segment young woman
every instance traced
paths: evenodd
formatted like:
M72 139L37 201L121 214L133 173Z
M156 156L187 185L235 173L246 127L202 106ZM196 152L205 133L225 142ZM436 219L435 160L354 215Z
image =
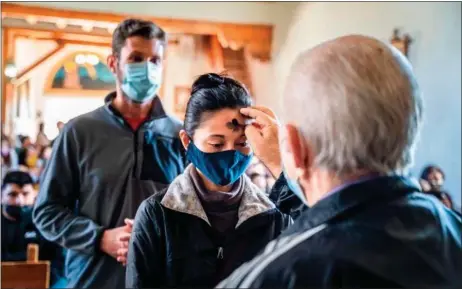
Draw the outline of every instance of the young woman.
M191 163L182 175L176 178L166 191L143 202L137 213L131 237L127 263L126 288L138 288L198 286L210 287L215 285L243 263L251 259L270 241L278 236L290 219L277 210L274 204L249 179L244 173L250 162L253 155L244 133L246 120L239 112L240 108L250 106L251 99L247 90L235 80L214 74L207 74L199 77L193 85L191 96L187 106L184 127L180 135L187 157Z

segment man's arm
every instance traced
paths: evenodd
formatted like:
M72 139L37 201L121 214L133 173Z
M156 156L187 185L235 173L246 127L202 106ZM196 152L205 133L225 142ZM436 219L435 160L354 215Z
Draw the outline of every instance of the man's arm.
M41 182L40 189L33 212L33 220L37 228L44 237L51 242L55 242L65 248L83 252L87 254L93 254L99 247L100 241L104 228L89 218L75 215L74 211L80 188L79 170L77 160L78 151L76 144L75 132L71 126L67 125L58 137L54 145L52 155L47 165Z
M263 107L254 107L250 108L245 108L241 109L241 113L254 121L254 124L246 127L245 133L255 154L258 158L270 171L275 178L278 177L270 192L270 198L281 212L290 216L295 220L306 207L303 202L288 188L287 181L282 173L282 162L280 154L279 137L279 123L274 113L269 108Z
M283 174L281 174L271 189L269 197L280 211L284 214L289 215L294 220L296 220L302 212L308 208L301 200L301 199L294 194L290 189L287 184L287 182Z

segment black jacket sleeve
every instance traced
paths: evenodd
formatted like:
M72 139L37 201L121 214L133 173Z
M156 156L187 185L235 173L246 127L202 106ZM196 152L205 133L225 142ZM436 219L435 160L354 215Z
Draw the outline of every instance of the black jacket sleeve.
M80 188L80 184L78 162L78 150L75 136L75 132L71 126L67 125L58 137L54 145L52 155L47 165L42 178L39 192L33 212L33 221L37 228L46 240L57 243L63 247L88 254L92 254L99 249L99 244L104 228L89 218L81 216L76 216L74 212L78 198Z
M269 197L275 204L278 209L284 214L291 216L293 220L296 220L297 218L307 207L289 188L287 184L287 181L282 173L273 186L270 192Z
M136 215L133 228L128 252L126 276L125 288L155 288L163 286L160 276L163 276L162 259L163 260L161 231L158 225L162 221L157 219L156 214L156 206L153 198L149 198L142 203L139 208Z

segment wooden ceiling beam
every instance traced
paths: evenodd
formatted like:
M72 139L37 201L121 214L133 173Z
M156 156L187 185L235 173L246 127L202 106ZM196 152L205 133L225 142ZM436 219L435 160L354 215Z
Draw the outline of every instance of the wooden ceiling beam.
M118 23L129 17L139 18L152 21L164 29L167 33L173 33L203 35L214 35L235 47L245 47L254 57L265 61L270 59L271 55L272 33L272 25L248 24L240 24L216 22L199 20L174 19L135 15L126 15L98 12L89 12L51 8L21 5L1 2L2 16L9 17L20 17L35 16L54 17L72 19Z
M56 54L63 49L65 45L61 42L58 41L58 46L46 54L30 65L24 69L15 77L14 82L20 81L22 77L23 77L37 67Z
M93 35L86 33L65 32L61 31L49 30L42 29L16 28L11 27L10 29L11 33L13 33L15 37L20 37L36 39L45 40L61 40L70 42L77 41L82 41L86 42L93 43L100 46L110 45L112 38L109 36L105 36Z

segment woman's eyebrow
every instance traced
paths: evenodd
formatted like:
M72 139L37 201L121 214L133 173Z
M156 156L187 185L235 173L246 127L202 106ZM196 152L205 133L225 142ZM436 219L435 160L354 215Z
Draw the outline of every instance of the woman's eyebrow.
M211 137L215 137L224 139L225 138L224 135L221 135L216 134L208 136Z

